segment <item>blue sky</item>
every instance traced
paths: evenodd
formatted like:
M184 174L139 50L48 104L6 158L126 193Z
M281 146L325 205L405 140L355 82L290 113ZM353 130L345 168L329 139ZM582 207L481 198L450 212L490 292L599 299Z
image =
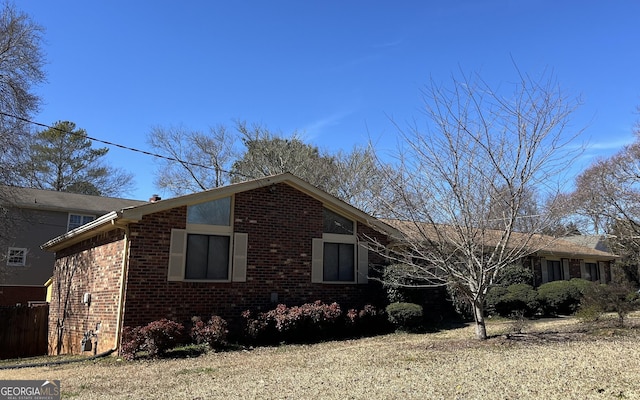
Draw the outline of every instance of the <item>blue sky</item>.
M382 153L394 149L399 134L391 119L401 126L414 119L423 119L421 92L430 79L446 82L459 71L476 72L493 85L515 81L514 59L521 71L535 75L551 69L565 92L581 97L583 104L572 120L573 129L586 128L581 139L591 144L581 161L586 164L595 157L609 155L634 139L632 132L640 99L639 2L635 0L601 1L525 1L521 0L407 1L153 1L75 1L15 0L15 4L45 28L48 82L36 88L45 103L33 120L49 125L58 120L71 120L94 137L141 149L149 149L145 139L152 126L181 125L199 131L221 124L233 127L234 119L260 124L287 135L296 130L309 142L327 150L350 149L373 138ZM154 172L160 165L151 157L112 147L107 161L135 174L136 189L124 196L146 200L152 193L168 196L153 186Z

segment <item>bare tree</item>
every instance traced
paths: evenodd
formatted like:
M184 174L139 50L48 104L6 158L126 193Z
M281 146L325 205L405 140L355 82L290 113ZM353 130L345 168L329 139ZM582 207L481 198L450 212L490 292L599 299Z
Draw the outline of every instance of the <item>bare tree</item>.
M608 238L610 249L622 256L622 260L616 264L628 270L631 266L637 276L637 267L640 263L640 205L640 130L636 127L637 140L609 158L596 160L592 165L576 178L574 191L567 196L568 200L569 210L586 221L589 230L598 234L606 234Z
M337 197L355 207L371 215L378 217L387 217L387 199L392 195L386 182L389 177L394 175L395 171L392 166L380 160L372 146L365 147L355 146L350 152L340 151L334 155L334 174L330 177L331 182L328 186L329 191Z
M215 127L210 127L208 133L190 130L182 126L160 127L153 127L148 136L148 142L150 146L168 159L162 161L161 166L156 173L155 183L161 188L167 189L176 196L200 191L222 186L230 182L229 170L236 155L235 144L237 138L235 134L229 132L225 126L220 125Z
M43 68L45 61L41 46L42 42L43 28L32 21L28 15L19 11L10 2L2 2L0 6L0 185L13 185L17 182L16 166L24 159L25 139L29 137L29 129L24 120L30 117L39 107L40 99L33 91L33 87L45 81L45 75ZM5 249L15 232L16 222L11 217L10 206L13 202L13 195L7 187L0 190L0 248ZM3 250L0 254L0 265L5 265L6 254ZM2 275L2 267L0 267L0 275Z
M544 215L525 215L531 207L532 189L542 193L552 207L553 199L559 192L558 174L573 160L567 145L575 136L566 132L567 122L577 103L561 93L553 77L546 75L537 80L521 74L510 97L503 97L478 77L471 78L463 75L461 79L452 78L451 88L445 88L432 81L424 92L428 122L425 128L414 126L408 130L400 130L404 145L398 152L397 168L400 174L389 181L395 193L388 201L392 222L405 234L390 256L397 265L387 283L430 286L447 285L470 305L475 318L477 339L487 338L484 316L484 299L502 270L549 244L540 234L552 221ZM518 232L520 221L528 217L527 232Z
M0 10L0 177L3 183L12 183L14 157L20 154L22 139L24 135L29 133L23 120L29 117L33 112L37 111L40 104L40 99L32 90L33 86L44 82L45 76L43 69L45 61L41 47L42 41L43 28L32 21L28 15L19 11L9 2L4 2Z

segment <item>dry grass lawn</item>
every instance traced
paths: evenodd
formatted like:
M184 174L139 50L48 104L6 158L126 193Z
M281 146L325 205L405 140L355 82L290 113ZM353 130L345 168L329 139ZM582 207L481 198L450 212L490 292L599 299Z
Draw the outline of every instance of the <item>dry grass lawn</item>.
M472 326L426 334L397 334L339 342L331 342L314 345L300 345L206 354L195 358L126 362L114 357L65 365L7 370L0 370L0 379L61 379L63 398L94 399L384 399L640 399L640 314L631 320L634 329L617 330L610 324L585 334L584 326L571 318L533 322L526 326L524 335L504 335L512 329L509 322L493 322L488 326L491 339L481 342L474 340Z

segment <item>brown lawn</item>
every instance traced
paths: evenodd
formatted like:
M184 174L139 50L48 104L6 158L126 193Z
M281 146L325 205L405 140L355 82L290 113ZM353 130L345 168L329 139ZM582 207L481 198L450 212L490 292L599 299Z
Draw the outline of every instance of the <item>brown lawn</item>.
M94 399L400 399L640 399L640 314L630 320L633 329L617 329L610 323L597 327L582 325L573 318L539 321L528 324L521 335L507 335L513 324L506 322L491 322L488 329L492 339L482 342L472 339L473 328L469 326L430 334L396 334L364 339L308 345L290 345L280 347L207 354L194 358L126 362L114 357L65 365L8 370L0 370L0 379L60 379L63 398Z

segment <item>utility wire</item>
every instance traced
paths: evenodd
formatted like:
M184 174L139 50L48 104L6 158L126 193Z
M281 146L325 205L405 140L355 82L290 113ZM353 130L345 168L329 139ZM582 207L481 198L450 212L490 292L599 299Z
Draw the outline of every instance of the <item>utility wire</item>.
M232 175L237 175L251 179L255 178L241 173L229 171L197 163L190 162L178 159L178 158L167 156L135 148L112 142L100 139L86 135L82 135L88 139L107 145L123 149L166 160L168 161L177 162L183 165L187 165L206 169L214 171L218 171ZM57 127L34 121L18 116L0 111L0 115L1 115L44 128L54 130L69 135L80 135L75 132L66 131Z

